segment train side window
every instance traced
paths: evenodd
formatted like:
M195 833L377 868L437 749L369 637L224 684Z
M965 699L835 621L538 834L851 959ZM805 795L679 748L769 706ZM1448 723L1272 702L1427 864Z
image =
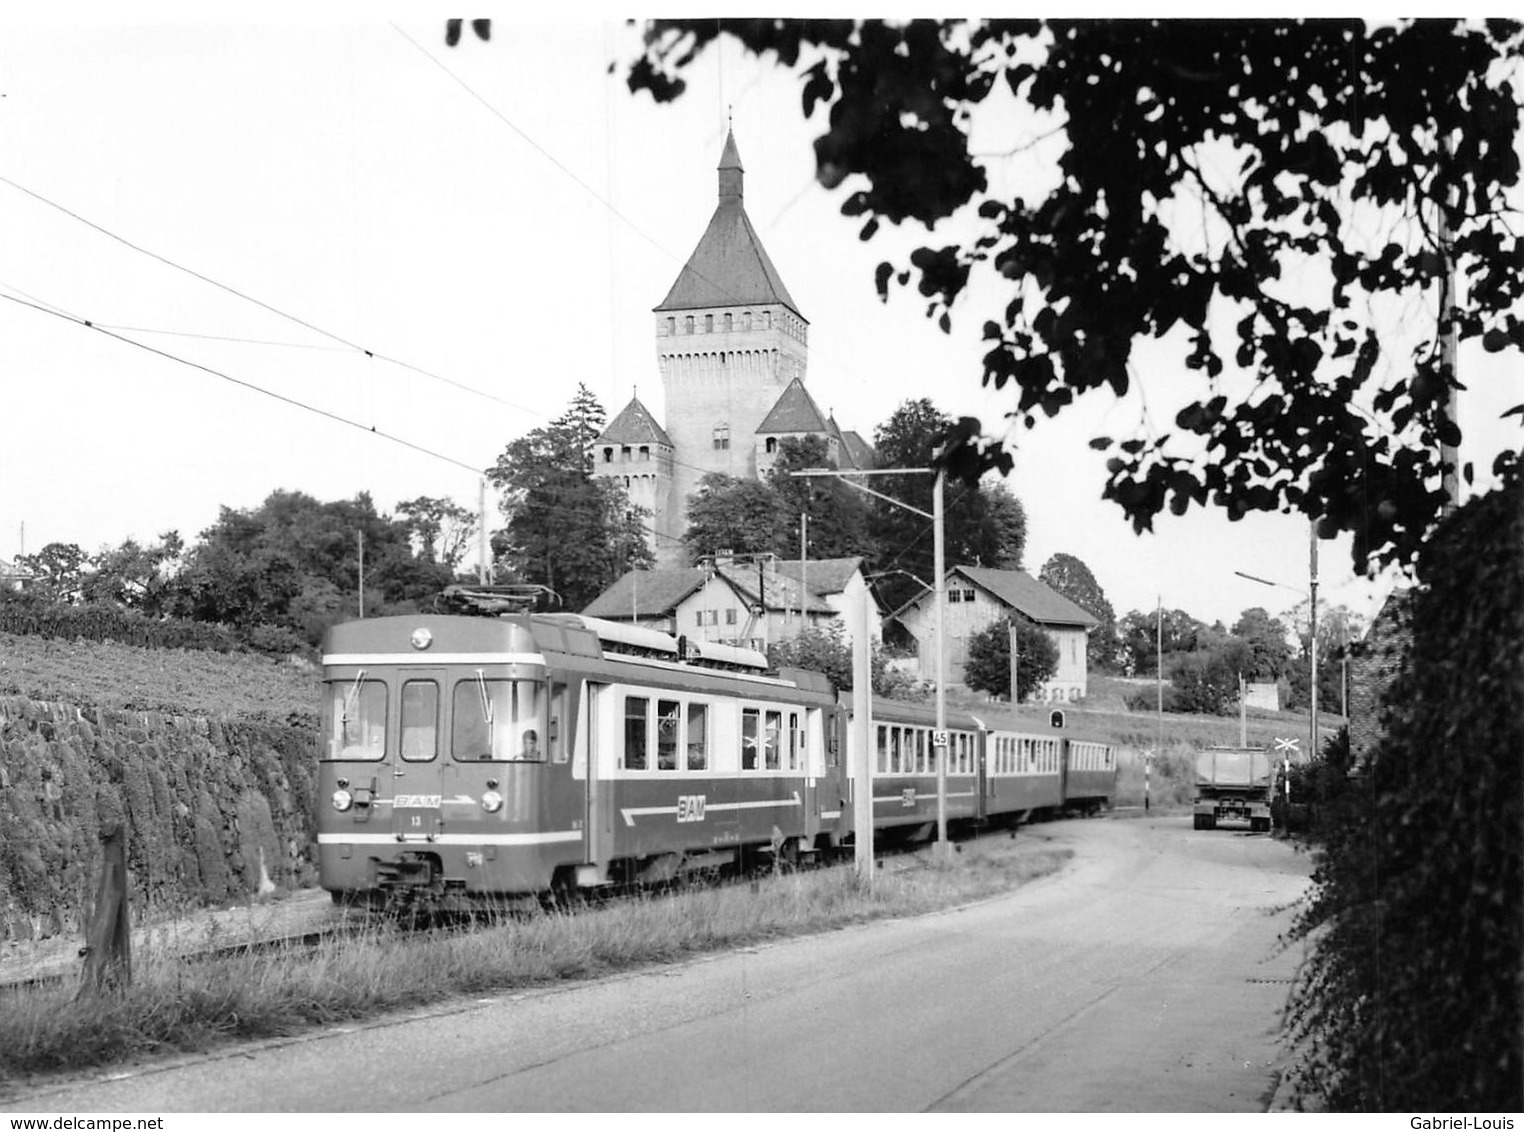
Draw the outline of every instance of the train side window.
M661 770L674 770L678 768L679 729L681 716L681 706L677 701L659 700L657 710L657 768Z
M806 749L806 738L802 716L796 712L790 712L789 720L788 769L796 771L800 769Z
M437 755L438 686L433 680L410 680L403 684L401 695L401 757L409 761L430 761Z
M327 738L328 757L335 759L379 760L386 751L387 688L383 681L365 679L362 671L354 680L332 680L325 702L324 732Z
M754 708L743 708L742 714L741 757L743 770L754 770L758 768L760 732L760 711Z
M780 769L780 745L782 725L782 711L766 711L765 716L765 769L772 770Z
M876 727L877 737L877 756L876 760L878 773L883 774L888 773L889 764L888 759L889 740L888 735L889 730L885 725L880 725Z
M649 701L643 697L627 696L625 702L624 744L622 765L625 769L642 770L647 769L647 750L648 742L647 721L649 713Z
M687 708L687 770L707 770L708 762L708 714L706 705L699 703L688 703Z

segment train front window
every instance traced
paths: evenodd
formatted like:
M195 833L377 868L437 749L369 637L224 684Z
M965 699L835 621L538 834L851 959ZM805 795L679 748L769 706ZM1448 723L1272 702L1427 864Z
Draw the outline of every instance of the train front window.
M365 680L363 671L352 680L330 681L325 701L324 729L329 759L379 760L385 754L386 736L387 692L385 682L378 680Z
M401 696L401 752L403 760L416 761L431 761L437 753L438 686L433 680L411 680L403 684Z
M479 671L474 677L457 681L452 696L451 750L456 761L544 761L547 699L542 683L528 680L487 679Z

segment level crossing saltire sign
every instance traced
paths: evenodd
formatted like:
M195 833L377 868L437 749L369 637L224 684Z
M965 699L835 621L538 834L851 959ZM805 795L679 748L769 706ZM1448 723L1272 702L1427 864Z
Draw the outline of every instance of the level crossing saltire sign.
M1275 750L1277 753L1284 752L1288 754L1295 753L1300 754L1299 740L1295 738L1285 739L1277 738L1275 741Z

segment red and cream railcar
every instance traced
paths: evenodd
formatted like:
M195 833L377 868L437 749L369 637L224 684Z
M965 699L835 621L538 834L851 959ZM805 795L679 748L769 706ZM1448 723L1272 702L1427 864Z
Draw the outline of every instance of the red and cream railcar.
M1112 804L1115 794L1118 771L1114 750L1109 744L1079 739L1070 739L1067 743L1067 756L1064 769L1063 804L1066 809L1079 811L1088 815Z
M1063 771L1067 739L1061 735L1025 733L1004 729L997 725L987 730L984 736L985 751L981 816L993 824L1009 824L1056 812L1063 807Z
M324 711L318 832L321 883L339 898L379 903L394 894L420 898L442 907L467 907L555 890L671 878L689 869L723 867L753 854L806 855L833 842L842 795L833 688L815 673L767 674L760 654L708 644L690 648L664 634L571 615L524 614L499 617L408 615L350 622L331 629L324 646Z
M938 818L938 780L935 712L930 706L873 698L870 757L874 827L879 836L922 839L934 832ZM945 783L945 812L949 824L972 822L979 817L979 724L975 718L957 710L945 711L948 756ZM856 733L853 727L851 695L842 696L841 724L847 734L843 746L853 753ZM842 832L853 833L855 783L849 782L843 797Z

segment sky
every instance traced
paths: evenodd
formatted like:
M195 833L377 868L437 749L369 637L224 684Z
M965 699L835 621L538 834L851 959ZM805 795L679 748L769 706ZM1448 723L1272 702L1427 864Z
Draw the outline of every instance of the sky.
M491 41L444 46L443 20L316 16L26 22L7 12L0 34L0 559L66 541L90 551L175 530L192 541L226 508L253 509L278 488L336 501L367 491L383 512L423 494L477 506L480 476L509 442L561 414L584 383L613 417L635 393L663 419L653 316L715 207L716 168L729 122L745 167L745 207L809 327L808 387L819 405L866 438L909 398L998 427L1011 398L980 387L980 292L955 311L952 334L937 330L912 292L876 298L874 265L943 232L891 231L867 244L839 210L845 191L816 184L811 141L823 128L801 117L798 79L727 44L701 57L684 98L666 106L629 93L609 63L632 58L639 34L621 23L496 21ZM1181 384L1178 363L1143 353L1134 397L1090 396L1056 419L1017 434L1013 489L1028 514L1027 570L1063 551L1087 563L1118 614L1163 605L1230 626L1248 606L1288 611L1309 585L1309 527L1299 516L1256 515L1234 524L1214 510L1158 518L1154 533L1136 537L1118 506L1101 500L1105 456L1088 448L1091 436L1135 433L1144 404L1157 419ZM1034 125L997 99L976 129L976 149L1023 151L991 167L997 192L1039 185L1052 174L1051 149L1029 145ZM1516 365L1492 372L1462 404L1466 457L1482 467L1515 436L1495 420L1521 385ZM1354 576L1346 538L1319 544L1319 596L1369 618L1393 581ZM1238 570L1278 583L1275 589L1236 576Z

